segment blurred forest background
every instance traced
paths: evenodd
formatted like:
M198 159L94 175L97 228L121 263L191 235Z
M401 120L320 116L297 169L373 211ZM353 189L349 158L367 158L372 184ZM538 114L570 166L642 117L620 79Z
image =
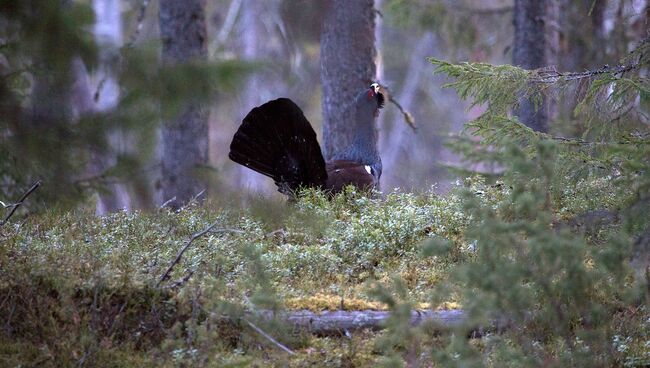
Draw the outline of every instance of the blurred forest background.
M122 208L154 208L178 196L186 200L192 195L226 196L229 192L275 194L273 182L227 159L229 141L244 115L253 107L282 95L296 101L314 126L321 142L322 100L320 52L321 27L328 1L286 0L225 0L181 2L196 21L195 29L175 28L174 1L123 0L63 1L2 1L0 7L0 117L1 130L0 197L6 203L19 196L36 179L44 181L35 207L68 206L95 200L99 215ZM427 191L432 184L445 193L455 178L448 168L489 171L494 168L468 165L444 147L446 139L461 132L463 123L480 115L485 106L468 107L452 90L442 88L445 78L433 75L425 57L446 60L511 64L523 46L515 42L516 7L526 2L502 0L425 1L375 0L376 76L417 123L417 130L411 129L394 103L379 115L380 151L385 166L382 190ZM647 35L649 8L646 0L548 1L541 41L537 43L544 55L532 61L520 58L513 63L531 69L553 65L559 71L597 70L605 65L614 65ZM578 137L587 129L579 124L564 124L574 118L571 97L551 102L554 125L550 129L569 137ZM173 145L187 147L167 150L162 143L171 137L169 121L187 121L183 129L193 131ZM192 184L168 183L174 163L191 167ZM164 188L189 185L184 194ZM165 48L166 38L180 45ZM648 124L647 115L636 114Z
M0 366L89 366L112 367L233 366L650 367L650 183L650 0L210 0L0 0L0 205L4 206L0 220ZM252 107L284 95L297 102L316 129L326 159L350 141L350 98L377 79L389 98L378 122L383 195L369 196L351 186L333 198L311 188L290 202L277 192L271 180L227 160L229 144L242 118ZM333 315L375 325L318 324Z

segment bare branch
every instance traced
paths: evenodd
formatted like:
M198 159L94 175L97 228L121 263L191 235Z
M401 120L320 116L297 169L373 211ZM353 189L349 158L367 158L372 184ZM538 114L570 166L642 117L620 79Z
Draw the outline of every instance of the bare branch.
M411 127L413 131L417 131L417 127L415 123L415 120L413 116L410 112L406 111L398 101L392 97L393 95L388 87L384 85L381 85L381 89L383 89L387 91L388 96L388 100L395 105L402 114L404 117L405 122Z
M220 220L217 220L203 230L197 233L193 234L183 247L179 252L176 257L171 263L156 285L157 288L162 282L169 278L169 276L175 265L179 263L183 255L193 242L197 239L201 237L210 232L211 233L234 232L238 232L241 230L230 229L226 229L228 228L213 230Z
M33 192L41 185L41 181L39 180L38 180L24 193L16 203L6 206L4 207L12 207L12 208L5 218L1 221L0 222L0 226L2 226L8 222L8 221L13 215L20 205L22 205L26 198Z
M175 196L171 198L164 202L159 208L161 209L167 206L171 203L175 201L177 197Z
M271 336L265 332L248 320L244 318L241 319L257 332L264 337L281 349L291 355L295 355L295 352L294 352L287 347L276 340Z
M194 274L196 270L197 269L192 269L182 278L179 280L178 280L171 285L171 288L177 288L183 286Z
M189 203L197 202L200 197L206 192L206 189L204 189L202 190L190 199Z

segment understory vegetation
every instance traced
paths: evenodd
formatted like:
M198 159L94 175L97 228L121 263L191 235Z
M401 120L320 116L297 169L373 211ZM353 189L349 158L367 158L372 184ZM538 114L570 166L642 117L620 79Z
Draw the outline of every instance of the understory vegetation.
M545 198L543 176L552 174L525 159L523 152L510 152L538 178L490 183L477 176L464 181L444 197L429 191L419 194L394 192L374 199L350 189L330 201L321 192L307 191L296 204L253 199L245 211L223 203L193 203L176 212L164 208L154 213L122 212L99 218L84 210L35 216L0 227L3 244L0 255L0 314L4 315L0 357L3 366L66 366L71 365L116 366L204 365L215 366L277 365L362 366L378 361L391 366L410 360L437 361L442 365L488 362L498 366L506 362L524 366L538 359L579 361L638 366L648 363L649 314L644 304L643 278L635 278L619 222L585 230L571 228L571 219L604 203L622 204L631 199L631 193L620 193L603 180L579 182L589 196L566 196L566 189ZM408 320L396 312L383 332L362 331L340 336L310 336L280 322L256 317L251 310L340 310L465 308L473 312L468 328L440 335L429 327L409 328ZM501 332L488 332L481 340L464 337L477 323L488 327L490 318L508 315L513 326ZM298 354L290 356L243 322L249 320ZM211 227L211 231L195 238L165 281L160 278L194 234Z
M460 209L460 197L395 193L380 199L371 199L350 189L330 202L321 192L309 192L296 204L255 200L250 210L234 210L229 206L207 203L190 205L176 212L164 208L155 213L123 212L100 218L84 211L48 214L2 228L1 279L2 315L6 316L1 357L8 365L31 364L70 364L86 355L96 363L124 358L116 367L135 359L134 364L214 361L250 361L236 355L253 352L261 345L273 351L255 331L243 329L237 318L249 308L338 309L342 303L348 309L387 308L367 294L368 282L386 280L395 273L404 277L415 300L428 302L427 289L447 277L451 262L473 257L462 235L468 221ZM422 241L434 235L454 239L455 249L453 257L421 257ZM213 230L193 242L166 280L157 287L160 278L191 235L212 225ZM308 347L305 342L292 341L296 347Z

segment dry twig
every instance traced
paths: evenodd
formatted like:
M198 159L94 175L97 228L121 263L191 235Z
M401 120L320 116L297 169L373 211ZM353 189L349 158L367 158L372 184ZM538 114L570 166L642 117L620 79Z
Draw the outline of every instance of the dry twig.
M39 180L38 180L24 193L16 203L10 205L4 206L7 207L12 207L12 208L5 218L1 221L0 222L0 226L2 226L8 222L8 221L13 215L20 205L22 205L26 198L33 192L41 185L41 181Z
M175 196L171 198L164 202L159 208L161 209L167 206L171 203L175 201L177 197Z
M294 352L287 347L276 340L274 338L258 327L251 322L244 318L241 319L257 332L264 337L270 341L284 351L291 355L295 355L295 352Z
M388 95L388 100L396 106L403 116L405 121L413 131L417 131L417 127L413 116L410 112L406 111L400 103L396 100L388 87L384 85L381 85L381 89L385 89Z
M212 229L217 225L220 220L217 220L203 230L197 233L193 234L183 247L179 252L176 257L171 263L156 285L158 287L164 281L169 278L169 276L175 265L179 263L183 255L192 243L197 239L203 236L208 233L214 233L231 232L240 233L242 230L230 229L226 228L222 229Z

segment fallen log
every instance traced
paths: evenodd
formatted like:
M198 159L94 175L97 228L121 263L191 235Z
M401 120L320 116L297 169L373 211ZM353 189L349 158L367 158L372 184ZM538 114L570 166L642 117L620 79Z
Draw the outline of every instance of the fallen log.
M343 311L345 310L315 312L307 310L274 313L270 311L262 311L258 313L264 318L275 318L285 321L297 329L319 335L325 335L340 334L364 329L379 330L385 328L385 322L392 312L371 310L357 311ZM466 321L467 315L463 310L458 309L454 310L411 310L410 324L414 326L429 323L443 330L452 329L461 325Z

